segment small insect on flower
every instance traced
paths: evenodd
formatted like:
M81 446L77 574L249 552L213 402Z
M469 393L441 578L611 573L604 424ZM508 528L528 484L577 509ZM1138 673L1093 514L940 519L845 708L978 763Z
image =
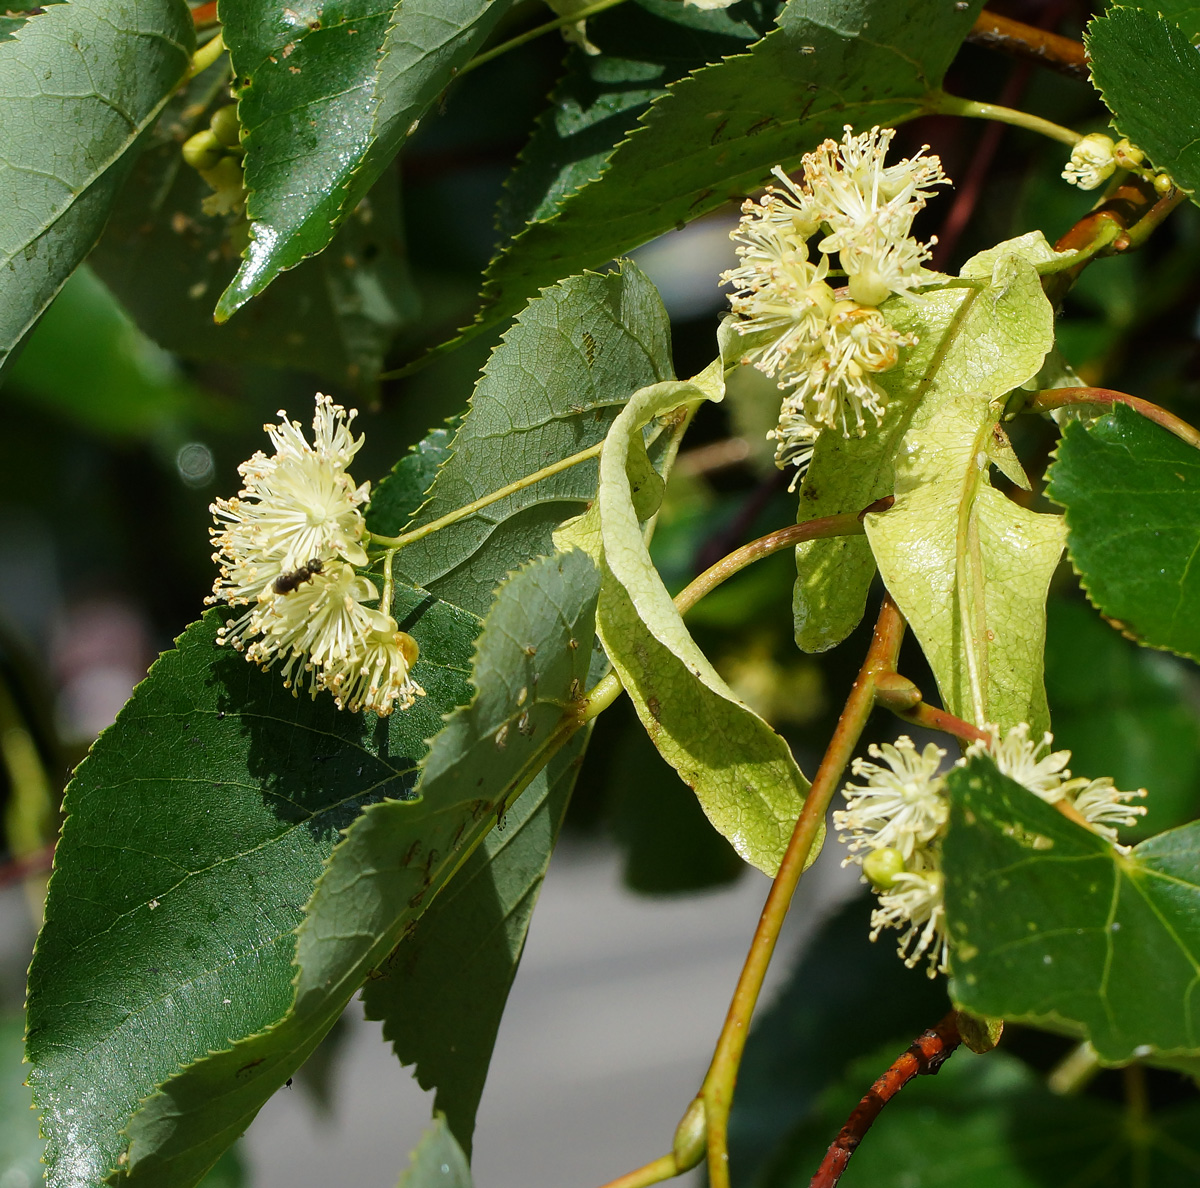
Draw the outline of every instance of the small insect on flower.
M307 564L299 567L290 573L280 575L274 582L272 587L274 594L281 595L290 593L306 582L311 581L314 576L322 572L324 562L319 558L312 558Z
M209 601L249 606L246 611L217 630L217 644L231 646L266 671L278 667L287 688L332 692L339 709L372 711L382 716L411 707L423 691L410 674L419 652L415 639L398 629L374 582L359 569L367 564L367 532L362 509L369 495L369 484L356 485L347 468L363 443L349 432L355 415L318 394L311 445L299 424L280 413L280 424L265 426L275 451L270 458L259 452L239 468L246 485L234 500L216 500L211 509L219 527L212 531L220 573ZM384 586L388 601L392 591L390 575Z

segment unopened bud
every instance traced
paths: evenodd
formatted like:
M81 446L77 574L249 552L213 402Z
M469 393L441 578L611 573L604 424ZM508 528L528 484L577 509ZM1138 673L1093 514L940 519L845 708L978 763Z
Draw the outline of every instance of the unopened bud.
M240 147L240 140L241 128L238 118L236 105L230 104L217 109L210 120L210 130L220 144L227 148L235 149Z
M1117 164L1122 168L1128 169L1137 167L1143 164L1145 157L1144 152L1127 139L1121 139L1114 147L1114 154Z
M707 1143L707 1117L705 1103L703 1097L697 1096L690 1104L676 1130L673 1143L673 1150L678 1174L686 1171L698 1165L704 1157Z
M210 129L204 129L191 137L184 143L181 150L184 161L193 168L200 171L213 169L223 157L222 146Z
M1164 196L1170 192L1174 187L1173 179L1168 175L1164 173L1160 173L1155 175L1153 184L1156 191L1160 196Z
M1083 137L1075 144L1070 159L1061 176L1067 181L1084 190L1093 190L1113 174L1116 168L1115 144L1111 137L1097 132Z
M863 859L862 864L863 873L874 888L878 891L890 890L894 885L896 877L906 870L904 857L896 848L884 847L870 851Z

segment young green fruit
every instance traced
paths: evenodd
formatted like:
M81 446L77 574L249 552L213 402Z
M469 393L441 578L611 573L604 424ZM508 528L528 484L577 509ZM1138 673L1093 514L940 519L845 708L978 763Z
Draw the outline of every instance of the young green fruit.
M236 105L230 104L217 109L211 117L210 130L218 142L226 148L233 149L240 148L241 127L238 118Z
M864 874L875 889L879 891L886 891L893 887L896 876L905 870L904 856L896 849L889 847L872 850L862 860L862 869Z
M185 162L194 169L201 171L214 168L224 155L224 150L211 129L204 129L188 139L182 147L182 155Z

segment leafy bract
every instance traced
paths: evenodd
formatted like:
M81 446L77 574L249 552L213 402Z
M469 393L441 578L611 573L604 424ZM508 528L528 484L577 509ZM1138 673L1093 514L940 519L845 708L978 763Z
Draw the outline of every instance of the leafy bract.
M547 290L524 310L490 359L427 500L409 526L420 526L601 441L632 389L671 377L669 323L655 288L635 265L625 261L618 271L572 277ZM459 521L451 533L442 531L405 547L396 558L397 572L448 601L481 614L487 609L497 577L533 556L551 551L551 533L562 521L579 513L595 495L597 463L591 459L502 499Z
M554 217L529 225L489 267L483 293L485 307L474 331L508 318L537 289L570 272L596 266L762 185L774 164L792 165L825 136L840 137L843 125L892 125L920 114L926 93L935 89L980 6L977 0L950 9L940 0L919 0L901 5L882 0L798 0L781 11L778 27L744 53L687 75L653 103L630 136L617 147L599 178L564 199Z
M951 994L957 1004L984 1015L1032 1023L1090 1039L1103 1061L1119 1063L1138 1057L1195 1056L1200 1050L1197 1007L1200 996L1200 823L1158 834L1125 854L1101 837L1072 822L1018 784L1001 775L989 759L979 758L948 776L953 811L944 850L947 916L953 948Z
M444 1117L436 1114L433 1122L426 1130L412 1155L409 1168L401 1175L397 1188L472 1188L473 1182L467 1157L456 1141Z
M648 461L643 430L655 417L687 417L687 406L723 396L719 360L712 371L691 382L674 381L653 385L634 394L609 430L601 458L599 492L594 514L602 544L604 576L596 626L602 642L644 726L662 755L694 790L708 818L746 861L773 875L786 848L808 787L785 741L729 689L692 638L650 558L640 524L656 511L663 485Z
M311 1052L373 967L380 964L491 828L498 814L523 789L537 803L561 780L573 779L576 755L555 748L550 738L561 724L579 725L574 709L587 674L598 575L587 556L573 552L542 559L517 572L500 590L478 640L471 672L475 693L470 703L454 712L431 741L412 800L387 799L362 812L329 858L297 931L283 937L294 977L282 981L277 1022L203 1057L173 1076L143 1105L128 1127L130 1143L120 1182L166 1188L182 1188L194 1182Z
M1128 1126L1123 1106L1099 1098L1054 1095L1025 1063L1001 1050L980 1057L962 1047L932 1076L917 1077L892 1099L853 1158L841 1181L845 1188L907 1188L912 1185L946 1188L1052 1188L1063 1185L1120 1188L1136 1183L1152 1184L1157 1188L1181 1188L1194 1183L1200 1156L1195 1137L1200 1113L1192 1102L1154 1113L1140 1128ZM836 1087L827 1094L816 1117L797 1128L759 1188L807 1185L828 1145L868 1085L903 1051L911 1036L897 1035L891 1045L851 1064Z
M395 4L350 0L327 13L318 2L281 7L272 0L222 0L219 9L235 72L246 155L247 210L252 222L252 238L240 270L217 304L217 317L224 321L284 270L326 247L338 225L351 214L430 105L510 6L512 0L406 0Z
M212 303L235 270L237 258L230 218L206 214L201 206L211 189L181 158L179 141L207 125L213 108L227 97L226 75L208 70L174 99L148 139L148 146L135 165L113 215L89 261L142 329L161 345L188 359L257 364L311 371L342 389L371 390L395 331L415 314L416 300L404 253L396 175L386 174L338 231L332 250L317 261L290 273L233 322L221 326L212 321Z
M1187 33L1155 11L1129 7L1115 7L1089 24L1085 40L1091 64L1092 78L1113 115L1117 129L1147 154L1153 164L1168 171L1176 184L1193 195L1200 186L1200 145L1195 136L1195 112L1200 101L1200 59ZM1194 11L1190 29L1196 28Z
M1030 513L992 487L987 476L993 458L1008 467L1011 450L998 423L1003 395L1036 374L1053 340L1053 314L1033 265L1019 254L1001 256L978 288L945 288L912 307L913 324L923 343L934 342L933 358L915 391L889 387L907 421L896 455L893 507L865 517L868 539L886 585L915 632L932 667L946 708L967 720L1011 726L1024 721L1040 732L1048 723L1042 672L1047 588L1063 547L1065 529L1060 517Z
M1200 452L1122 404L1089 424L1076 419L1067 423L1050 474L1049 495L1066 508L1069 554L1093 603L1125 632L1140 642L1200 660L1200 569L1194 563L1200 544Z
M383 1020L383 1033L403 1063L416 1065L416 1078L423 1088L437 1088L435 1107L469 1156L476 1115L501 1018L522 952L529 923L568 802L587 736L583 731L569 742L558 765L563 773L554 785L539 780L500 820L385 963L367 980L362 993L367 1018Z
M28 1055L47 1148L48 1184L93 1186L116 1166L125 1144L119 1135L141 1100L182 1065L274 1022L292 1000L293 929L340 832L373 800L410 796L418 761L444 713L469 696L465 678L477 619L415 592L401 592L395 610L422 648L415 675L427 692L412 710L384 722L336 710L329 695L296 700L276 672L261 673L235 652L214 646L219 611L190 627L159 661L78 771L65 796L67 816L30 977Z
M193 24L184 0L77 0L51 6L0 43L0 125L4 130L4 150L0 162L0 369L100 234L110 206L133 159L135 145L157 117L188 66L194 42Z

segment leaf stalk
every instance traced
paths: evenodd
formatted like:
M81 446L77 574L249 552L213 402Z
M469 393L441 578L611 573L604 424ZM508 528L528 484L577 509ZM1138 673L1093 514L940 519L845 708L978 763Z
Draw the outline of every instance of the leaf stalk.
M1024 406L1024 411L1042 413L1065 407L1095 405L1111 407L1119 403L1124 404L1194 448L1200 449L1200 431L1161 407L1145 399L1111 389L1088 387L1045 389L1033 395Z
M1082 139L1082 134L1029 113L999 105L960 98L941 91L933 91L924 98L927 114L939 114L991 120L1022 128L1043 135L1072 147Z

